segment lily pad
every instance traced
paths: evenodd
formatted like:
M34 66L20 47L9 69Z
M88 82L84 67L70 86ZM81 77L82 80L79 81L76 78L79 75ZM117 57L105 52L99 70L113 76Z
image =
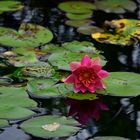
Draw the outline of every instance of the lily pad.
M91 12L91 10L95 9L95 8L94 4L88 2L80 1L69 1L67 2L63 2L58 5L58 8L62 10L63 11L70 13L87 13Z
M0 128L4 127L9 125L8 121L3 119L0 119Z
M26 121L21 124L20 127L26 132L34 136L43 138L47 139L46 138L58 137L62 137L69 136L75 133L81 128L77 127L78 124L79 126L78 122L77 122L73 119L68 119L65 117L53 116L49 115L47 116L43 116L34 118ZM52 126L52 128L55 124L59 124L59 128L58 126L54 131L50 131L50 128L48 131L47 127ZM44 126L46 126L46 129L44 129Z
M18 32L12 29L11 29L4 27L0 27L0 44L9 46L14 47L36 47L47 43L51 41L53 37L53 36L52 32L48 29L44 27L38 25L27 23L22 23L18 31Z
M0 118L5 119L11 120L24 119L28 117L30 117L34 115L35 113L32 111L28 109L16 106L0 106L0 110L1 114L0 113Z
M66 14L66 17L72 20L83 20L91 17L92 15L92 11L88 13L79 14L69 13Z
M23 88L7 87L9 88L5 87L0 87L0 106L5 106L3 105L7 106L5 105L10 106L18 106L32 108L37 106L37 103L34 101L30 99L29 100L28 94L27 94L25 89ZM19 102L15 102L16 99Z
M82 60L80 59L86 54L84 53L78 53L66 51L62 51L64 52L58 52L57 54L57 52L50 55L50 58L49 56L48 60L51 64L52 65L57 67L58 69L63 70L68 70L69 72L70 68L69 66L70 62L78 61ZM92 58L99 57L99 54L89 54Z
M95 137L93 140L130 140L131 139L123 138L123 137L119 137L119 136L102 136L102 137ZM91 139L92 140L92 139Z
M109 22L105 22L105 28L106 28L104 32L102 33L98 32L96 33L92 33L92 38L93 38L97 41L103 43L112 44L121 45L125 46L123 45L131 45L138 42L136 41L139 40L140 40L139 34L140 32L140 22L139 20L125 19L120 19L118 20L113 20ZM134 38L136 39L133 39Z
M4 13L2 12L7 12L21 10L24 6L20 3L22 2L14 1L0 1L0 14Z
M100 1L96 1L95 4L97 8L97 9L102 10L108 13L125 13L126 11L127 10L133 12L134 12L135 9L136 11L137 5L136 7L136 3L131 0L123 0L125 1L119 0L102 0Z
M99 32L100 33L104 32L104 30L96 26L91 26L88 25L84 26L80 26L77 30L77 32L82 33L80 34L91 35L93 33Z
M93 21L89 19L86 19L82 20L67 20L65 23L66 25L74 27L78 27L82 26L89 25L92 23L93 23Z
M34 98L38 98L45 99L53 97L59 97L60 95L58 92L57 88L54 87L54 85L55 85L57 81L55 81L51 79L35 79L37 80L32 80L28 82L27 86L27 90L29 91L30 96L32 96Z
M26 108L33 108L37 106L37 103L34 101L30 99L29 98L24 88L5 87L1 87L0 90L0 113L1 111L0 116L0 118L5 119L21 119L26 118L35 114L34 112Z
M131 97L140 95L140 75L135 73L127 72L111 72L109 77L105 78L104 80L107 86L106 91L106 92L110 94L108 95L116 96L125 97L129 97L129 96Z

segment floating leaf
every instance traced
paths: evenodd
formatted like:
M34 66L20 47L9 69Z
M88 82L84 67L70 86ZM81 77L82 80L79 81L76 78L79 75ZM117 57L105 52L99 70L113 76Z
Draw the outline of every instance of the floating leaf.
M42 99L53 97L57 97L61 95L58 94L58 90L53 86L55 85L57 81L55 81L51 79L35 79L37 80L32 80L28 82L27 87L27 91L28 89L29 93L32 97L39 98L44 98Z
M0 112L0 118L5 119L12 120L19 119L23 119L34 115L35 113L32 111L28 109L16 106L0 106L0 110L1 114Z
M29 98L24 88L5 87L1 87L0 90L0 112L1 112L0 114L0 118L5 119L21 119L34 115L34 112L26 108L33 108L37 106L37 103L34 101L30 99Z
M53 37L53 36L52 32L48 29L44 27L38 25L27 23L22 23L18 31L18 32L12 29L11 29L4 27L0 27L0 44L9 46L14 47L36 47L47 43L51 41Z
M76 14L72 13L68 13L67 12L66 17L72 20L83 20L91 17L92 15L92 11L88 13Z
M78 124L78 122L77 122L73 119L68 119L65 117L53 116L47 115L49 116L42 116L31 119L26 121L22 123L20 127L26 132L34 136L44 138L61 137L63 137L71 135L74 133L76 133L80 128L75 126L79 125ZM41 126L53 124L55 123L61 125L54 131L50 131L46 130Z
M4 127L9 125L8 121L3 119L0 119L0 128Z
M138 41L135 41L140 39L139 35L140 31L140 24L139 20L125 19L120 19L118 20L113 20L110 22L105 22L105 25L106 29L104 33L96 32L98 33L92 33L92 38L93 38L97 41L103 43L111 44L122 45L131 45L135 43L136 42ZM134 38L136 39L133 39Z
M108 95L117 96L125 96L123 97L132 96L136 96L140 95L140 75L138 74L127 72L111 72L109 77L105 78L104 80L107 86L106 92L110 94Z
M70 70L69 63L75 61L80 61L81 59L85 54L86 53L77 53L65 51L62 52L54 53L51 55L50 56L48 59L48 60L51 64L51 65L55 66L59 69L64 70ZM92 58L98 57L100 55L98 54L91 54L93 53L89 54Z
M69 26L78 27L82 26L89 25L92 23L93 23L93 21L89 19L86 19L82 20L68 20L64 23Z
M95 8L94 4L88 2L80 1L70 1L66 2L63 2L58 5L58 8L66 12L71 13L87 13L91 12L91 10L95 9Z
M100 137L96 137L93 139L90 140L129 140L129 139L117 136L104 136Z
M100 33L104 32L104 30L100 28L99 27L86 25L87 26L80 26L77 30L77 32L82 33L80 34L91 35L93 33L100 32Z
M127 12L124 10L127 10L133 12L134 12L134 9L135 11L137 7L135 2L134 2L130 0L123 0L125 1L119 0L103 0L99 1L96 1L95 4L97 8L97 9L102 10L108 13L123 13Z
M13 81L11 78L7 77L0 77L0 85L8 85L12 83Z
M23 8L23 4L22 6L21 2L15 1L0 1L0 14L4 13L2 12L7 12L21 10Z

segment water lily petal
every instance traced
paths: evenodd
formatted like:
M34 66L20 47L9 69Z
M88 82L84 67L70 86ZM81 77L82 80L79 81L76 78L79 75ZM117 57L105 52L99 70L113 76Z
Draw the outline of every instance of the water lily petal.
M98 75L100 78L104 78L109 76L109 73L108 72L104 70L100 70L98 73Z
M82 58L81 63L81 65L84 66L90 66L91 64L91 60L89 56L87 55L86 55Z
M98 58L94 58L92 61L92 65L100 65L100 59Z
M106 88L106 87L102 80L100 78L98 81L97 79L95 84L96 88L101 89Z
M98 65L94 65L94 67L93 68L95 73L97 73L101 70L102 66Z
M80 62L72 62L71 61L70 66L71 71L75 71L76 69L80 67Z
M67 83L74 83L75 79L74 75L72 74L66 78L64 82Z

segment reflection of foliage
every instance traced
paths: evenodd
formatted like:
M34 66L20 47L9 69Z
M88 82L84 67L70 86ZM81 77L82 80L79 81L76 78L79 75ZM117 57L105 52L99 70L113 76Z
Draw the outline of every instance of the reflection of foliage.
M66 102L69 106L70 105L69 115L72 116L76 117L76 120L77 118L79 122L83 124L87 123L90 120L88 119L94 118L95 120L99 120L99 119L101 116L101 111L104 110L108 110L108 106L107 108L106 104L103 103L102 100L98 99L94 100L81 100L67 99Z
M105 29L104 33L94 33L93 32L92 37L99 42L103 43L121 45L131 45L136 42L135 41L135 40L139 40L140 39L139 35L140 31L140 22L139 20L125 19L121 19L119 20L113 20L110 22L105 22Z
M95 4L97 8L97 9L102 10L106 12L111 13L111 12L114 13L123 13L127 12L124 10L127 10L133 12L136 8L136 4L131 0L99 0L101 1L96 1Z

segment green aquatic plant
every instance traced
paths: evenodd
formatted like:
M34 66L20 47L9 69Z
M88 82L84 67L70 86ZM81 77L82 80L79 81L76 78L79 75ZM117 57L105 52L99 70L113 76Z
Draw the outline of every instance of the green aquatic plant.
M131 0L100 0L95 2L96 8L97 9L102 10L108 13L125 13L127 11L134 12L136 9L137 8L136 3Z
M47 116L42 116L30 119L22 123L20 126L24 131L34 136L43 138L48 139L46 138L61 137L65 137L73 134L80 130L80 127L76 127L80 124L78 122L73 119L67 118L63 116L59 117L60 116L56 116L46 115Z
M18 31L17 31L13 29L4 27L0 27L0 44L7 46L16 47L24 47L33 48L38 46L43 45L51 41L53 37L53 36L52 32L48 29L39 25L32 24L28 23L22 23L20 26Z
M16 11L20 10L24 7L21 2L15 1L0 1L0 14L4 13L5 12L9 12Z

